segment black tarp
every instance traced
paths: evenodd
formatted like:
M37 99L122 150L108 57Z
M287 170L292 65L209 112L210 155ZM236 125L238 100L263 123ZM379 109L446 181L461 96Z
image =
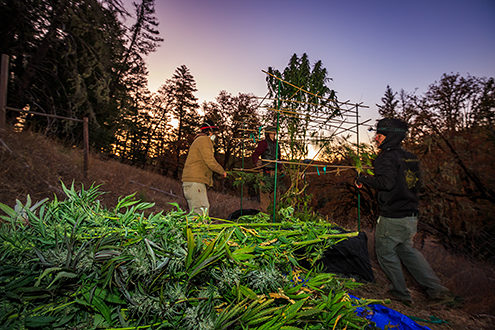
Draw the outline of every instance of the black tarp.
M367 242L367 235L363 232L359 232L358 236L346 239L334 245L326 250L322 258L316 263L323 266L323 272L338 274L347 277L352 277L359 281L374 281L374 277L369 257ZM242 210L243 215L253 215L258 213L259 210L249 209ZM235 220L240 216L241 210L237 210L229 216L229 220ZM308 267L310 264L303 261L299 261L303 267ZM349 231L336 227L342 233L348 233Z
M361 231L356 237L352 237L338 243L325 251L324 255L321 261L325 272L341 274L350 277L352 277L359 281L374 281L374 277L369 257L367 242L367 234Z
M374 277L369 257L367 245L367 237L364 232L360 232L358 236L348 238L332 246L325 251L322 258L316 262L316 266L320 266L322 272L338 274L340 276L353 278L360 282L369 282L374 281ZM302 266L306 268L310 267L310 262L300 259L299 262ZM347 233L347 231L337 228L341 233ZM304 255L302 250L299 254L297 250L295 254Z
M242 216L249 215L255 215L259 213L260 211L256 209L244 209L240 210L240 209L235 211L229 215L228 220L233 221L237 220L241 215L242 212Z

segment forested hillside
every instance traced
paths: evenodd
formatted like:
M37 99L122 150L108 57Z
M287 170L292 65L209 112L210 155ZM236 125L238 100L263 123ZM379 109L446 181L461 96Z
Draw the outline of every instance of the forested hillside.
M64 198L64 194L61 188L61 181L69 187L73 182L78 187L99 186L101 191L105 192L100 198L105 205L111 205L117 202L120 197L134 193L138 199L156 204L150 211L157 212L175 209L170 203L176 203L183 209L187 209L187 204L183 196L180 182L162 175L127 165L92 153L89 163L88 178L83 178L83 157L81 149L71 148L64 146L37 133L25 132L19 134L10 130L0 132L0 202L11 206L15 205L17 199L25 203L28 194L33 201L55 197ZM216 217L227 218L230 214L238 209L240 202L238 197L214 191L209 191L209 197L212 202L211 214ZM247 208L258 208L257 201L245 199L243 204Z
M6 128L0 131L0 202L13 206L17 198L24 202L29 194L33 201L56 195L62 198L61 181L68 185L73 181L86 187L101 185L103 204L112 205L122 196L135 192L138 199L155 203L154 212L172 210L171 201L186 207L179 180L187 152L200 124L207 118L215 121L220 128L216 145L216 157L229 174L227 179L216 178L214 187L209 193L212 217L225 218L240 207L240 187L243 183L243 208L258 208L257 198L261 175L249 172L251 155L266 126L277 125L282 158L287 162L280 167L281 186L277 208L292 207L296 218L303 220L326 219L348 228L360 228L372 234L378 213L375 192L366 188L357 191L353 183L359 172L368 170L378 150L367 143L356 144L355 130L341 128L355 106L339 100L337 91L332 88L331 73L320 60L312 61L307 54L293 54L285 68L276 68L265 63L267 95L254 95L247 91L234 95L220 90L215 101L199 104L195 76L185 63L179 66L171 77L166 77L156 93L148 89L146 58L159 47L166 47L166 37L159 34L154 0L138 0L130 10L119 0L54 0L32 1L0 0L0 53L8 56ZM461 259L467 263L451 262L454 266L437 269L452 288L460 288L462 294L470 294L466 310L473 315L493 315L493 295L482 295L493 288L493 280L486 275L495 263L495 129L495 78L445 73L423 93L406 91L397 86L386 86L382 104L376 104L381 117L399 117L410 125L405 147L419 156L423 178L418 246L433 247L430 257L436 261ZM89 119L89 142L91 150L88 177L83 177L82 162L83 131L81 118ZM327 171L313 167L319 163L336 169ZM456 277L459 264L466 266L467 271ZM317 162L308 155L310 150L317 150ZM357 201L360 193L359 223ZM366 124L371 130L375 127L372 122Z
M337 128L350 113L337 98L338 93L330 87L332 77L321 61L312 62L307 54L293 54L286 68L281 69L267 66L267 95L261 99L249 93L241 93L236 96L221 90L215 102L197 104L195 78L186 64L179 66L156 93L149 92L145 57L163 45L152 0L138 1L130 12L118 0L64 1L62 6L51 1L4 1L0 3L2 24L0 50L9 56L7 105L12 108L21 108L45 114L76 118L89 117L90 147L96 154L171 177L179 178L187 150L204 115L217 123L220 128L217 144L217 158L228 171L240 167L245 156L244 167L252 167L249 158L256 142L263 138L262 129L268 125L278 124L282 158L299 163L307 158L310 144L318 151L318 157L332 164L356 165L354 137ZM494 249L495 227L491 219L495 206L495 176L493 172L495 111L495 83L493 78L466 76L450 73L433 82L423 95L402 90L398 93L387 86L381 104L376 105L383 117L400 117L411 125L406 146L418 155L422 161L424 176L422 219L425 229L456 248L480 257L492 258ZM284 176L289 179L289 191L281 202L301 212L312 212L311 205L318 212L343 219L356 216L352 178L355 172L347 170L323 177L315 174L304 176L313 169L286 165ZM68 146L82 146L82 123L71 121L7 111L7 123L18 131L33 130L63 142ZM373 191L363 190L363 221L371 226L376 215ZM231 185L240 178L234 172L228 180L215 183L217 190L237 192L239 188ZM359 148L362 155L372 156L377 150L363 143ZM334 201L346 195L346 207L338 207ZM293 109L279 116L269 108ZM248 192L254 197L257 193L251 188ZM327 190L335 185L339 190ZM320 194L322 188L329 194ZM321 182L328 182L324 189Z
M64 200L66 196L62 189L61 182L69 186L74 182L76 189L80 189L82 184L86 190L93 185L100 186L99 190L105 193L98 198L102 203L102 207L112 207L124 196L135 193L136 198L144 202L156 203L150 212L170 211L176 208L169 203L178 203L182 208L186 207L181 191L180 183L170 178L121 163L111 159L103 159L97 155L91 155L87 180L82 177L82 150L75 148L68 148L36 133L25 132L1 131L0 136L0 202L13 207L18 199L25 205L29 194L33 205L44 198ZM440 240L424 235L416 240L417 245L430 262L444 283L457 294L463 297L464 303L454 308L442 306L429 306L420 287L409 276L407 280L416 303L410 307L392 301L388 306L405 314L427 320L433 315L447 323L434 324L421 323L435 329L456 329L461 328L472 329L489 328L493 322L491 312L494 302L493 297L488 293L493 291L495 284L491 278L494 266L489 263L478 261L443 247ZM315 208L331 221L336 221L338 225L351 229L357 226L355 214L355 195L348 183L349 175L343 174L332 179L329 175L311 181L315 196ZM376 280L356 290L354 294L361 297L380 299L387 298L387 281L377 264L373 249L372 217L364 215L363 226L368 235L370 256ZM239 195L223 194L210 190L209 195L212 206L211 214L215 217L224 218L239 207ZM258 208L258 201L245 199L244 208Z

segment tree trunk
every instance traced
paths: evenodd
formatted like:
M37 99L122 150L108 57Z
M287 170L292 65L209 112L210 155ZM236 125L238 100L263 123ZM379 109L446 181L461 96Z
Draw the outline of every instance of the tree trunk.
M180 117L179 120L178 135L176 145L176 167L174 173L174 178L178 179L179 177L180 157L181 145L180 147L181 142L183 126L183 119L184 115L182 113L182 109L178 110L180 111L178 112L182 114Z

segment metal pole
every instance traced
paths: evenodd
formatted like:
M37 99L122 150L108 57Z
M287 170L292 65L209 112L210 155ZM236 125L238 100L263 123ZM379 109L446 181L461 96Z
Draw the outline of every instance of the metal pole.
M9 56L5 54L1 54L0 75L0 129L6 128L6 114L7 96L8 72L9 60Z
M241 183L240 203L241 217L243 214L243 194L244 180L242 180ZM242 139L241 146L241 154L242 152L241 161L241 167L243 171L244 169L244 139Z
M359 127L359 116L358 114L359 108L357 104L355 105L356 109L356 130L357 150L357 156L359 160L360 158L360 154ZM357 191L357 207L358 227L358 231L360 231L361 220L360 213L360 192L358 188Z
M277 162L275 162L274 184L274 192L273 197L274 195L273 204L273 215L272 222L275 222L276 211L277 191L277 185L278 165L278 161L279 139L279 122L280 112L277 112L277 120L276 139L276 143L275 158ZM281 83L279 79L278 86L278 97L277 106L279 110L280 108L280 87Z

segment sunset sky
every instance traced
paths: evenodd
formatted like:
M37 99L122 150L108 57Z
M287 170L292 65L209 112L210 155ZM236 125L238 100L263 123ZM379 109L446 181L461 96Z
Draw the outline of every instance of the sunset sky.
M339 99L371 106L363 118L377 118L376 103L380 103L387 84L395 91L403 90L423 94L429 85L440 79L443 73L495 77L495 0L418 0L414 1L382 0L299 1L287 0L252 0L246 1L224 0L156 0L156 15L160 23L161 36L165 39L158 51L147 58L150 90L156 91L165 80L171 78L176 68L184 63L189 68L197 83L199 101L213 101L222 89L236 95L240 92L264 96L267 92L264 71L270 66L282 70L287 65L291 55L307 53L312 63L320 59L333 80L328 86L336 91Z

